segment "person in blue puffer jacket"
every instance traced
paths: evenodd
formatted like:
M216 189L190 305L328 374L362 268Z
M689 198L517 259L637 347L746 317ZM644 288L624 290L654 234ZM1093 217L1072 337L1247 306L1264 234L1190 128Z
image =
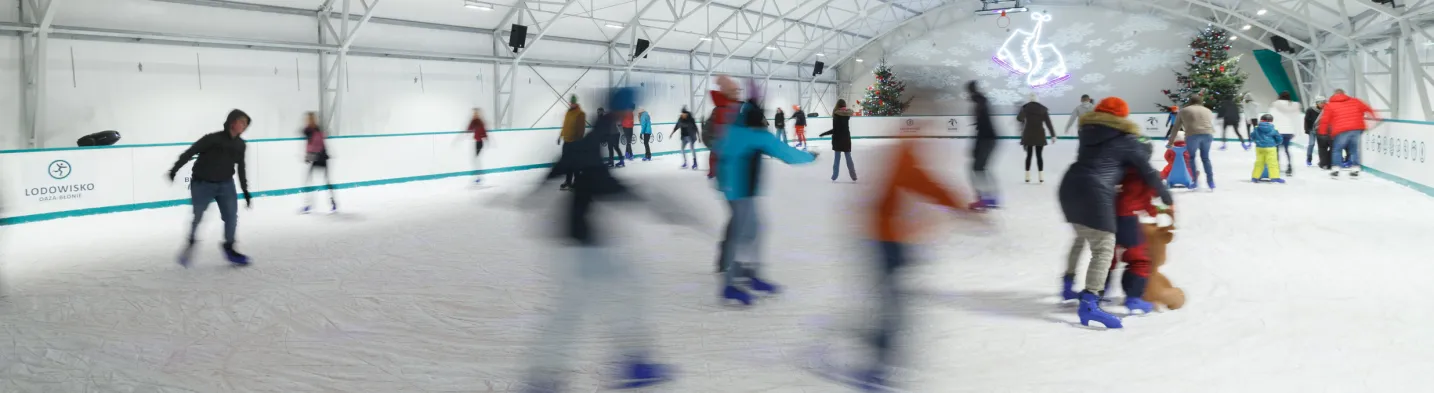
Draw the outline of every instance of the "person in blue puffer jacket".
M1252 182L1258 182L1267 176L1262 176L1263 172L1268 172L1268 179L1277 183L1284 183L1280 176L1278 161L1278 148L1283 142L1283 137L1273 124L1273 115L1265 114L1260 118L1260 122L1251 133L1251 138L1256 146L1256 160L1252 175Z
M740 302L744 305L752 305L752 296L749 291L776 293L778 288L758 277L758 256L759 222L754 197L758 194L763 154L790 164L805 164L815 161L818 153L799 150L782 142L773 134L767 131L760 100L761 95L755 86L749 86L752 97L741 106L735 120L717 142L717 186L728 202L731 214L719 254L720 268L725 272L722 299ZM745 279L746 288L739 288L736 281L740 278Z

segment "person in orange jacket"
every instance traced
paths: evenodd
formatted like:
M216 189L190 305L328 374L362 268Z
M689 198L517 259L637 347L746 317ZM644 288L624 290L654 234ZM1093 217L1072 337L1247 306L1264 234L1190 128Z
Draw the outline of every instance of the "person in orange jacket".
M882 179L886 179L868 208L869 234L878 255L876 282L877 302L878 306L876 330L866 340L874 350L872 362L863 369L837 371L844 374L851 370L852 375L840 378L870 391L884 391L888 388L887 375L895 361L894 336L904 328L903 314L906 306L897 278L900 271L909 266L910 251L921 237L930 233L930 223L916 210L918 198L923 198L971 219L974 206L979 206L974 199L954 192L935 178L925 167L920 141L905 135L898 135L898 141L890 150L891 163ZM984 222L984 217L973 220ZM922 127L931 127L929 122Z
M1365 102L1347 95L1343 89L1337 89L1327 102L1319 120L1317 131L1333 140L1333 150L1332 156L1339 156L1343 151L1348 159L1340 167L1331 167L1331 177L1338 177L1341 167L1350 172L1349 176L1358 178L1360 167L1359 155L1361 134L1369 128L1365 120L1366 116L1376 120L1380 120L1377 114Z

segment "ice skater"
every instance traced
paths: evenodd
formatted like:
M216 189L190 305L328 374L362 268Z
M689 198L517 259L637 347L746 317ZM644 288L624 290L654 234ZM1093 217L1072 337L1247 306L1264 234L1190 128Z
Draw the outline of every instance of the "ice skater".
M971 100L974 106L974 113L977 128L973 150L972 172L971 179L981 204L989 208L996 208L1000 206L997 196L997 189L996 182L991 174L987 170L987 166L992 157L998 142L998 135L991 117L991 111L988 99L979 89L978 81L972 81L967 84L967 89Z
M844 99L838 99L832 121L833 129L823 133L818 136L832 136L831 141L834 158L831 180L836 181L839 176L840 171L841 157L845 154L850 179L854 182L858 180L851 154L851 141L850 120L853 113L848 107Z
M642 161L651 161L652 155L650 146L652 135L652 126L650 117L645 108L638 108L640 133L644 148L644 155Z
M556 393L564 390L575 341L584 316L596 316L609 323L610 333L620 366L613 388L632 389L655 385L672 379L672 368L654 362L657 329L652 329L647 317L647 294L644 287L644 272L634 267L632 261L617 256L594 219L599 208L619 203L654 208L658 217L671 223L696 226L695 220L682 213L685 209L664 207L672 203L671 198L645 198L612 175L600 153L601 146L617 128L616 118L604 117L595 124L600 129L566 145L560 158L543 182L550 183L560 177L574 176L578 178L565 202L567 218L562 236L564 254L572 256L553 265L559 283L554 308L535 344L534 359L529 363L524 393ZM632 110L636 94L630 87L614 90L610 104L616 113ZM544 198L535 197L547 187L541 184L530 196L522 198L525 208Z
M1257 126L1260 121L1261 115L1263 114L1259 105L1250 93L1247 93L1242 96L1242 109L1245 122L1245 127L1247 134L1253 132L1253 128ZM1253 139L1251 143L1253 146Z
M672 133L668 136L670 138L680 133L681 137L680 141L681 145L679 152L682 156L684 163L681 168L685 169L689 168L688 157L688 152L691 151L691 161L690 168L693 170L698 170L697 152L696 146L698 133L698 127L695 119L687 108L683 106L681 113Z
M326 188L329 192L331 212L337 212L335 188L331 179L329 168L329 156L326 146L326 135L318 123L318 118L316 112L308 112L306 116L307 125L303 131L306 141L305 162L309 164L309 169L306 173L303 187L308 188L315 171L322 171ZM314 192L305 192L305 204L301 212L307 214L312 210Z
M1219 117L1222 119L1221 136L1222 145L1218 148L1223 151L1227 149L1228 141L1228 131L1233 128L1240 142L1240 146L1246 150L1249 149L1241 132L1241 107L1239 101L1232 96L1219 104ZM1192 135L1196 133L1189 133Z
M1270 113L1273 117L1274 126L1281 134L1281 142L1279 147L1284 153L1283 160L1286 176L1293 176L1293 160L1289 145L1293 142L1297 131L1301 129L1302 109L1299 103L1292 101L1290 91L1281 92L1278 99L1270 104Z
M1363 101L1346 95L1344 89L1337 89L1329 100L1319 121L1318 129L1332 140L1332 154L1336 156L1343 155L1348 159L1331 161L1332 163L1339 162L1340 166L1331 168L1330 176L1337 178L1342 168L1348 171L1348 176L1358 178L1361 169L1360 154L1360 140L1363 132L1369 128L1365 116L1375 120L1380 120L1377 114Z
M635 144L634 135L634 114L630 111L621 118L622 130L621 128L622 143L625 148L624 158L629 161L634 159L633 146Z
M721 298L751 306L753 300L749 291L772 293L778 292L778 287L760 277L760 252L758 246L761 232L755 197L759 194L762 156L767 155L789 164L813 163L818 154L798 150L781 142L772 134L766 131L761 104L761 94L755 85L749 85L750 100L742 104L733 124L728 125L724 136L718 141L718 162L721 167L717 172L718 187L728 202L730 217L719 252L719 270L725 273Z
M584 137L586 125L586 119L585 114L581 109L576 95L572 95L569 99L570 108L566 113L558 141L565 153L568 149L570 144L577 142ZM561 184L560 189L568 191L574 183L575 173L569 172L565 174L565 181Z
M1076 125L1080 117L1093 111L1095 106L1094 100L1088 95L1082 95L1080 98L1080 103L1071 114L1065 127L1063 133L1069 134L1073 125Z
M1016 120L1022 124L1022 132L1021 143L1025 151L1025 182L1029 183L1031 179L1031 173L1032 156L1036 158L1039 182L1044 184L1044 165L1043 150L1047 144L1046 131L1049 131L1049 142L1053 145L1056 141L1056 136L1049 113L1049 109L1038 102L1035 93L1029 96L1030 101L1021 107Z
M736 117L742 105L739 94L739 88L735 81L727 76L723 75L717 77L715 82L719 90L709 91L714 107L708 118L708 126L702 130L703 144L709 147L709 154L708 179L715 178L719 169L717 163L720 153L720 140L724 137L726 130Z
M1207 108L1203 106L1203 100L1199 95L1191 98L1187 106L1180 110L1175 124L1171 129L1168 138L1181 131L1186 132L1186 140L1190 148L1188 152L1191 158L1188 167L1192 176L1192 189L1199 187L1200 172L1194 164L1194 159L1198 157L1203 163L1208 187L1212 192L1215 188L1215 184L1212 165L1210 161L1210 149L1213 143L1213 135L1212 112Z
M1272 122L1274 119L1272 115L1266 114L1261 116L1261 121L1251 134L1251 140L1256 147L1256 159L1252 175L1252 182L1257 183L1265 179L1278 183L1286 182L1281 178L1278 163L1278 151L1282 137Z
M1304 129L1307 136L1307 144L1306 167L1313 166L1316 153L1317 146L1320 146L1318 135L1316 131L1318 121L1326 101L1325 97L1320 96L1316 98L1315 104L1307 108L1304 115ZM1320 148L1318 157L1320 157L1319 166L1321 169L1325 169L1326 160L1327 155L1323 148Z
M1128 168L1134 168L1140 173L1146 185L1156 190L1165 206L1173 205L1173 201L1158 172L1149 164L1150 149L1141 139L1139 126L1125 117L1129 115L1128 105L1121 98L1109 97L1102 100L1093 112L1081 117L1079 136L1080 148L1076 159L1064 176L1058 192L1060 202L1065 218L1074 228L1077 237L1067 258L1067 267L1063 280L1062 296L1067 300L1079 299L1078 317L1084 326L1095 320L1108 328L1118 328L1122 326L1119 318L1101 309L1099 303L1106 284L1111 262L1115 256L1117 223L1116 216L1117 186ZM1074 279L1082 251L1088 245L1092 253L1086 273L1086 283L1082 292L1075 292Z
M168 177L172 182L180 169L194 157L198 156L192 169L192 179L190 183L191 203L193 207L193 219L187 243L179 258L179 264L187 268L191 261L196 240L196 233L206 210L211 203L217 203L224 225L224 242L222 247L228 261L237 266L249 265L251 259L235 250L237 223L237 193L233 182L236 172L246 205L252 207L252 199L248 186L245 158L247 148L245 140L241 138L251 122L251 118L241 110L235 109L230 112L225 121L223 130L205 135L183 152L168 173Z
M1126 167L1125 174L1118 187L1116 206L1116 242L1118 258L1111 261L1110 270L1114 271L1118 261L1123 260L1127 265L1126 271L1121 277L1121 287L1126 295L1124 304L1130 312L1151 313L1155 307L1145 299L1145 290L1152 272L1152 261L1140 216L1155 217L1161 212L1151 201L1159 194L1146 183L1145 175L1134 168ZM1145 142L1146 158L1150 156L1152 146ZM1108 290L1103 296L1109 296Z
M773 121L774 131L778 136L783 143L788 143L788 139L785 127L785 115L781 108L777 106Z
M797 141L796 147L800 147L805 148L807 144L805 131L807 124L807 116L800 106L793 105L794 112L792 117L794 126L794 130Z
M471 133L475 143L474 158L473 158L476 176L475 183L481 183L482 179L481 174L481 161L480 157L486 141L488 137L488 131L486 124L482 118L480 109L474 107L472 117L467 128L467 133Z

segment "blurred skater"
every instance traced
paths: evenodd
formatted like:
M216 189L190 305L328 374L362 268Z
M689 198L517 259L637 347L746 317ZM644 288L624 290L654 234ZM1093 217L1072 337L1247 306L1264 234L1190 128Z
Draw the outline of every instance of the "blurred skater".
M650 117L647 111L643 108L638 108L640 132L644 148L644 156L642 161L651 161L652 155L650 145L652 134L652 126Z
M621 117L622 131L621 129L622 143L625 147L624 160L634 160L633 147L635 143L634 136L634 125L635 127L634 115L630 110L627 114Z
M1290 91L1280 92L1279 99L1271 103L1269 109L1273 119L1274 126L1281 134L1281 142L1279 147L1284 153L1285 175L1293 176L1293 159L1290 150L1290 145L1294 139L1297 131L1301 129L1302 109L1299 103L1292 101Z
M818 155L798 150L781 142L772 134L766 131L761 104L761 95L754 85L749 85L750 99L741 106L734 123L730 124L719 142L717 151L720 168L717 172L718 186L728 203L731 214L719 252L719 271L725 271L722 299L736 301L746 305L752 305L752 296L748 291L776 293L779 288L760 277L760 251L758 245L761 232L755 197L758 195L763 154L790 164L812 163Z
M1227 149L1228 141L1228 131L1232 129L1234 130L1240 142L1240 146L1248 151L1249 148L1241 131L1241 106L1239 101L1234 97L1227 97L1224 101L1219 103L1219 116L1222 120L1221 135L1221 146L1218 148L1223 151ZM1189 134L1197 134L1193 132Z
M1151 313L1155 307L1145 299L1145 292L1153 267L1140 216L1156 217L1160 211L1151 201L1158 196L1157 190L1149 186L1144 174L1135 168L1126 167L1124 176L1119 184L1116 205L1116 244L1118 252L1112 254L1116 256L1110 263L1110 271L1114 271L1118 261L1123 260L1128 266L1121 278L1121 287L1126 295L1124 304L1130 312ZM1153 148L1149 143L1143 143L1147 160ZM1108 290L1103 296L1109 296Z
M708 178L715 178L717 174L717 163L720 153L718 149L720 145L720 140L724 137L726 130L735 118L742 104L739 97L739 87L731 78L724 75L715 79L719 90L709 91L715 107L708 118L709 126L704 129L702 134L703 142L709 149L709 155Z
M599 208L618 204L656 208L657 217L672 223L695 224L680 208L661 209L671 203L670 198L644 198L612 175L601 156L601 146L617 128L616 116L633 109L636 92L629 87L614 90L610 103L615 112L597 121L594 132L566 145L560 158L543 182L547 184L562 176L578 176L566 201L566 222L562 232L563 254L572 256L555 262L553 272L559 283L552 313L535 344L535 356L528 368L527 382L523 393L555 393L563 391L579 328L584 325L583 316L594 316L608 323L611 332L603 337L612 339L619 365L618 376L612 388L625 389L641 388L672 380L671 368L653 362L657 339L647 319L647 294L643 285L646 272L634 268L631 260L618 257L606 238L600 236L602 225L594 220ZM528 204L541 199L531 195L522 199ZM547 187L541 184L532 194L541 193Z
M1348 172L1348 176L1358 178L1361 169L1360 152L1360 140L1363 132L1369 128L1365 117L1377 120L1381 120L1371 107L1361 100L1346 95L1344 89L1338 89L1330 99L1319 121L1319 130L1330 138L1332 145L1333 163L1340 163L1339 167L1331 167L1330 176L1338 178L1341 167ZM1345 159L1339 159L1342 154Z
M807 116L800 106L793 105L794 112L792 117L793 121L795 135L797 139L797 143L794 147L800 147L805 148L807 144L805 131L807 124Z
M584 135L586 124L586 120L585 113L581 110L576 94L569 97L570 107L565 116L563 125L561 129L558 143L562 146L562 150L565 154L569 149L570 145L582 139ZM564 174L566 180L561 184L560 189L567 190L573 185L575 173L570 171Z
M1203 105L1203 100L1199 95L1190 99L1186 107L1182 108L1177 116L1176 124L1170 130L1171 134L1167 135L1167 139L1182 131L1186 133L1186 140L1190 148L1188 152L1191 158L1188 167L1192 176L1192 189L1199 187L1200 172L1194 164L1194 159L1199 158L1203 163L1208 186L1212 192L1215 188L1215 184L1212 165L1209 154L1213 141L1213 125L1212 121L1213 113Z
M685 169L689 168L688 157L688 152L691 151L691 162L690 166L693 170L697 170L698 165L696 147L698 131L698 127L695 119L687 108L683 107L678 120L669 138L680 133L681 137L680 141L681 145L679 152L682 156L684 163L681 168Z
M1245 121L1245 127L1247 134L1252 133L1255 126L1257 126L1263 113L1259 105L1250 93L1246 93L1242 98L1242 109ZM1249 143L1253 146L1253 140ZM1247 151L1250 148L1246 147Z
M774 130L784 144L788 142L787 134L785 128L785 115L781 108L777 107L775 112L773 124L775 128Z
M472 117L467 128L468 133L471 133L475 143L475 153L474 157L475 173L481 173L481 165L480 156L486 140L488 136L487 128L485 123L481 116L481 110L474 107ZM481 174L475 178L475 183L481 183L482 179Z
M1022 106L1016 120L1022 124L1022 132L1021 143L1025 150L1025 182L1029 183L1031 179L1030 175L1032 156L1036 158L1039 182L1044 184L1044 167L1043 150L1047 144L1046 131L1049 130L1049 142L1053 145L1056 141L1056 135L1049 114L1049 109L1038 102L1036 94L1031 94L1029 102Z
M1115 252L1117 223L1116 216L1117 186L1128 168L1136 169L1149 187L1155 189L1164 204L1170 206L1173 202L1157 171L1149 164L1150 149L1140 138L1140 127L1126 118L1129 114L1128 106L1121 98L1109 97L1102 100L1093 112L1082 117L1080 123L1078 156L1063 178L1058 193L1065 219L1075 228L1076 240L1069 253L1063 283L1062 295L1066 300L1079 299L1078 315L1082 324L1088 326L1092 319L1108 328L1121 328L1120 319L1101 309L1099 303ZM1082 251L1088 245L1092 253L1086 273L1085 291L1077 293L1074 288L1074 277Z
M1325 103L1325 97L1321 96L1316 98L1315 104L1306 109L1304 117L1304 129L1307 136L1307 144L1306 167L1314 165L1316 148L1320 145L1316 129L1317 123ZM1321 148L1318 156L1321 160L1319 162L1319 167L1324 170L1327 153Z
M306 147L305 162L310 165L303 184L306 189L311 182L315 171L323 171L325 185L329 192L331 212L337 212L335 189L331 179L328 162L330 158L326 148L326 135L319 125L316 112L308 112L306 116L307 125L303 131L306 141ZM314 192L306 192L305 203L302 211L305 215L310 212L313 204Z
M818 135L823 136L832 135L831 141L834 158L831 180L836 181L839 176L841 159L845 154L850 179L854 182L858 180L851 154L851 141L850 120L853 113L848 107L844 99L838 99L832 121L833 129Z
M976 140L974 144L971 181L978 195L979 200L983 206L991 208L999 207L996 182L991 174L987 170L987 166L991 159L998 142L998 135L991 117L991 111L989 102L986 97L979 89L978 82L972 81L967 84L967 89L974 106L974 115L976 119Z
M1080 98L1080 103L1071 114L1063 133L1069 134L1073 125L1076 125L1080 117L1094 110L1095 104L1092 98L1088 95L1082 95Z
M223 250L229 262L241 266L249 264L250 258L235 250L237 223L237 193L234 186L234 177L236 172L246 205L252 207L252 199L248 187L245 157L247 146L241 136L247 129L251 121L250 116L237 109L230 111L225 121L223 130L205 135L183 152L167 175L172 182L178 171L194 157L198 157L192 169L192 180L190 184L191 202L193 209L193 219L187 244L179 259L179 264L188 268L196 240L196 232L210 203L217 203L224 224L224 237Z

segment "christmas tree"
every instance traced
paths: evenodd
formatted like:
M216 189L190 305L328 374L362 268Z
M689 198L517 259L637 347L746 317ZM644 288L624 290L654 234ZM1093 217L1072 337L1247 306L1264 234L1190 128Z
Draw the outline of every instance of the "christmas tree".
M900 101L901 95L905 88L905 83L897 80L890 67L883 62L873 72L876 78L876 83L868 87L864 99L859 102L863 114L870 116L900 116L909 105L909 101L904 103Z
M1240 57L1231 57L1229 53L1231 36L1227 31L1208 25L1190 42L1190 47L1193 51L1185 73L1176 72L1177 89L1162 91L1176 107L1183 107L1192 96L1200 95L1208 107L1218 110L1217 106L1228 99L1233 99L1240 96L1240 91L1247 77L1237 66ZM1169 104L1156 103L1164 111L1168 111Z

